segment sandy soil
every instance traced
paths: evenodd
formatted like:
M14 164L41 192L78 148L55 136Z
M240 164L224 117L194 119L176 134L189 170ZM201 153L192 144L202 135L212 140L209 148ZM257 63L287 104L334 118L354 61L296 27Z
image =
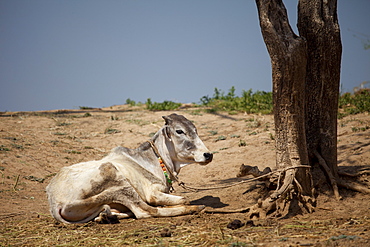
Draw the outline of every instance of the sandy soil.
M332 192L325 188L317 188L320 193L316 210L313 214L299 215L286 219L254 222L254 227L246 225L236 230L227 229L227 224L236 219L247 222L243 214L212 214L202 213L198 215L177 217L166 219L128 220L114 226L104 226L92 223L82 228L78 226L60 226L49 214L45 191L45 187L60 168L80 162L102 158L113 148L119 145L134 148L145 141L163 125L162 115L168 115L173 112L152 112L125 106L114 106L109 108L88 110L65 110L42 112L16 113L4 113L0 115L0 226L0 246L11 245L24 245L75 244L72 237L66 240L60 237L54 242L44 242L36 237L43 233L43 238L58 231L72 232L81 240L85 234L109 229L111 233L139 231L131 245L175 246L244 246L248 245L281 246L370 246L370 210L369 195L358 193L344 189L339 190L344 199L338 202L332 198ZM241 164L255 165L262 169L268 166L274 167L275 162L273 116L269 115L250 115L246 114L230 115L226 113L208 114L193 108L176 111L194 122L201 138L210 150L214 151L214 161L206 166L189 165L180 172L180 179L188 185L196 187L205 187L236 182L243 178L235 178ZM345 117L338 121L338 160L341 171L353 172L370 168L370 117L367 113ZM223 189L194 192L175 186L176 194L187 196L195 204L203 204L212 209L236 209L252 205L258 197L256 182ZM369 187L369 175L365 174L355 178L360 182ZM160 232L164 226L170 227L171 237L162 237ZM116 242L105 239L104 245L116 245ZM83 242L76 245L89 245ZM184 236L188 236L187 243Z

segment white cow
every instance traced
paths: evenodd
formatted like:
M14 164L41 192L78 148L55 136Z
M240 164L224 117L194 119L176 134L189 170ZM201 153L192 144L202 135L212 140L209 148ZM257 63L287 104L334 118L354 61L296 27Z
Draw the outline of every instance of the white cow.
M213 156L201 140L193 123L180 115L172 114L164 117L165 125L155 134L151 140L142 144L136 149L130 149L123 147L114 148L109 155L100 160L79 163L71 166L62 168L60 172L54 177L46 188L51 214L56 220L66 223L83 223L93 220L102 223L115 223L120 219L129 217L144 218L151 217L174 216L189 214L201 211L205 207L201 205L187 205L190 203L185 198L169 194L172 182L179 172L181 168L190 163L205 165L212 161Z

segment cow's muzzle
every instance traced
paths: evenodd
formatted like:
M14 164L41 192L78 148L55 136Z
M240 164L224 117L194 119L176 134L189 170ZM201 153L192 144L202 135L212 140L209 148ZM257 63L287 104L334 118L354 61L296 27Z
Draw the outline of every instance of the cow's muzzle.
M209 152L205 153L203 153L204 159L205 157L205 162L207 163L211 162L213 158L213 154Z

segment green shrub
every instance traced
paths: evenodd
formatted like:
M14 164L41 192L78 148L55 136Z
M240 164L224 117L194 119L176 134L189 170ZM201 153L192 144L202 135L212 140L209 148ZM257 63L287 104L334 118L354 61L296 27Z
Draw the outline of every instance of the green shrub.
M87 110L96 109L93 107L83 106L79 106L79 109L82 110Z
M211 113L219 111L226 111L232 114L239 112L253 113L270 114L273 112L273 105L272 92L257 91L253 93L252 89L246 90L248 91L243 90L241 96L236 96L235 92L235 88L234 86L229 89L229 91L226 95L221 89L215 88L214 91L213 97L203 96L200 100L201 104L208 107L207 112ZM339 109L343 109L339 113L339 118L349 115L366 112L370 112L370 89L363 89L353 94L347 92L339 97Z
M150 98L148 98L146 102L146 107L148 110L155 111L163 111L174 110L178 109L181 105L181 103L177 103L170 101L165 101L161 103L156 102L152 102Z
M126 101L126 105L127 104L131 106L136 106L137 105L135 101L130 99L129 97Z
M253 113L257 113L268 114L272 113L273 108L272 99L272 92L256 91L254 94L251 89L247 91L243 90L240 97L236 96L235 91L235 87L233 86L226 95L221 89L215 88L213 97L204 96L200 99L201 103L205 106L212 107L210 108L214 111L222 110L220 111L227 111L230 113L242 112Z
M203 96L200 100L201 105L208 107L204 111L210 113L214 113L218 111L225 111L231 114L236 114L240 112L250 113L271 114L273 111L273 105L272 92L258 91L253 92L252 89L242 91L241 96L237 96L235 91L236 91L233 85L226 94L221 89L215 88L214 93L212 97L207 96ZM338 116L340 118L352 114L356 114L364 112L370 112L370 89L364 89L354 94L346 93L339 97L339 108L340 110ZM169 111L178 109L181 105L181 103L177 103L170 101L165 101L161 103L155 102L148 98L145 104L147 109L153 111ZM138 103L128 98L125 103L133 106L142 105L142 103ZM198 109L198 111L192 114L200 114ZM88 107L82 107L85 109Z
M344 94L339 97L339 109L342 109L343 112L340 112L339 117L345 117L343 116L366 112L370 112L370 90L368 89L363 89L353 94L347 93Z

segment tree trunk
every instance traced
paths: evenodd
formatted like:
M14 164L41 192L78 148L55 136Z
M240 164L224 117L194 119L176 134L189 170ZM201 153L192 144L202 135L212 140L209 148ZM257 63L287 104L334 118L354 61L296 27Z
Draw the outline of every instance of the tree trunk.
M272 67L273 93L274 112L276 151L276 165L278 169L285 169L291 167L295 167L295 169L287 169L283 175L283 182L278 184L278 189L267 198L261 205L265 205L269 211L270 204L290 193L290 197L294 203L288 206L290 207L298 202L304 203L299 207L311 211L314 203L313 196L313 188L311 174L307 167L301 167L309 164L306 142L305 117L305 90L307 59L307 45L305 39L296 35L291 28L289 24L286 10L281 0L256 0L259 16L261 29L263 37L270 55ZM282 210L286 208L285 201L277 202L275 208Z
M298 28L300 35L306 39L308 56L306 78L306 92L311 92L306 94L306 134L309 158L310 164L312 165L319 162L323 166L331 181L335 195L338 199L340 198L336 183L339 179L337 164L337 117L340 77L342 47L341 43L340 32L337 15L337 0L326 1L320 0L300 0L298 7Z
M299 213L303 211L312 212L315 206L315 197L312 174L321 176L323 169L332 187L337 200L341 198L338 191L338 185L361 192L370 193L369 189L363 186L346 182L340 179L337 164L337 119L340 73L342 47L337 16L337 0L299 0L298 11L298 28L301 36L296 35L292 30L289 24L286 10L282 0L256 0L262 34L271 59L272 70L276 152L276 163L278 176L268 178L277 185L277 189L264 198L259 200L257 204L243 211L248 212L250 218L255 216L263 218L272 212L277 216ZM262 173L251 167L241 166L240 175L253 175Z

